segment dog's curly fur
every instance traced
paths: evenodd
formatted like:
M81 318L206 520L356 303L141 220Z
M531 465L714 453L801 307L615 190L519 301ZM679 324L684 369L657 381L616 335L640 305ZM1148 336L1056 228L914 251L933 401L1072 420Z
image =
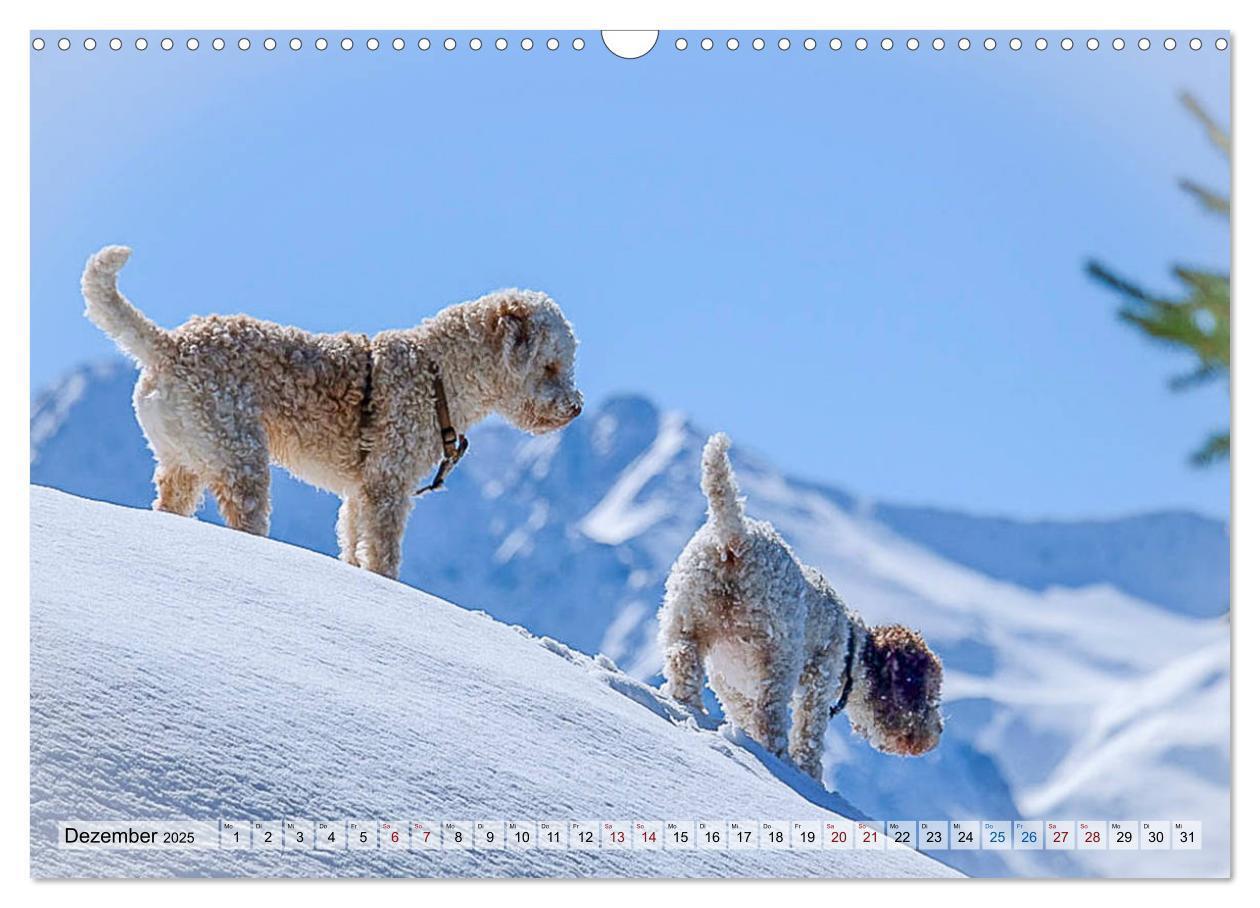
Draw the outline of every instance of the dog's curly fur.
M700 711L705 671L727 717L774 754L789 758L813 778L821 779L824 732L843 690L849 634L855 635L847 711L852 727L880 750L914 756L935 747L942 729L939 705L942 664L918 633L897 624L870 628L846 605L818 570L803 564L769 523L747 519L728 456L729 438L719 433L708 440L703 453L701 486L708 500L708 519L686 546L670 572L659 617L667 694Z
M183 515L194 514L206 486L214 493L225 521L234 528L265 535L270 521L269 464L277 462L299 478L342 497L337 529L343 560L391 577L398 576L403 534L417 485L443 456L431 364L440 370L454 428L461 433L494 411L532 434L559 429L579 414L583 400L573 381L576 339L560 308L542 292L507 290L446 308L417 327L374 335L316 334L242 315L197 317L170 331L156 326L117 291L117 274L131 254L126 247L111 246L91 257L81 280L87 316L142 367L133 398L137 417L156 457L154 508ZM370 419L362 418L370 371Z

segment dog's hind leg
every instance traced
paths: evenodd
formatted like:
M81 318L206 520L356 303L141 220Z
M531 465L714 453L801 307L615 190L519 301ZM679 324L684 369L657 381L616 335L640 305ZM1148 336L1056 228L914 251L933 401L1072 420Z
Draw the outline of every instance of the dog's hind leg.
M265 463L261 468L251 466L224 477L213 480L210 485L225 523L231 528L263 536L267 535L269 528L269 471Z
M142 372L133 392L133 403L137 420L157 459L153 479L157 495L151 507L157 510L190 517L196 511L206 484L203 475L186 465L197 460L196 454L189 451L180 411L179 395L170 387L163 388L154 372L147 370Z
M701 651L698 641L689 637L680 637L670 641L664 648L664 660L663 673L666 683L664 692L679 702L698 710L703 710L702 691L704 676Z
M781 758L788 757L788 705L789 697L785 685L776 682L767 686L767 690L757 699L750 733L772 753Z
M359 501L352 495L347 495L342 501L339 511L337 525L337 534L340 551L340 559L353 566L359 566L358 549L361 538L360 528Z
M265 432L261 424L251 426L239 420L222 456L223 468L210 482L210 487L218 503L220 512L229 527L258 535L267 535L269 527L270 505L270 458Z
M787 660L770 657L765 659L761 685L756 695L747 731L773 754L782 758L788 756L788 734L789 704L796 679ZM762 645L767 650L772 650L772 644L768 641Z
M703 660L705 655L693 620L695 615L704 612L694 602L684 582L675 587L676 577L671 577L667 583L666 597L659 616L660 627L657 640L664 657L663 674L665 681L663 693L696 710L703 710L702 691L704 680Z
M158 494L153 504L153 509L190 517L198 508L206 483L193 471L180 465L159 462L154 472L154 483Z
M755 706L754 702L740 691L723 684L721 677L717 676L711 679L710 683L721 705L725 718L730 722L749 733L754 721Z

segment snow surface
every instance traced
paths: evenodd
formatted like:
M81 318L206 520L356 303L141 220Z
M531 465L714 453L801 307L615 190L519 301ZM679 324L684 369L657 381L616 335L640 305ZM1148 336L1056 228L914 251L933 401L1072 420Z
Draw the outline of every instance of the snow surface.
M31 859L34 876L261 875L684 876L946 876L953 872L927 857L906 850L831 852L274 852L228 851L60 851L55 845L57 820L169 818L432 819L822 819L853 809L729 729L717 729L620 671L605 657L594 658L309 551L173 516L106 505L34 486L32 490Z
M1224 523L1185 513L1157 513L1110 520L1023 522L866 502L835 488L795 479L736 446L731 453L754 515L771 520L805 560L820 567L849 602L872 621L901 621L921 628L944 661L947 728L937 751L912 761L877 753L852 735L843 717L831 723L826 781L869 816L883 818L1202 819L1206 849L1173 857L1157 853L946 852L939 858L971 874L1225 874L1229 872L1229 538ZM705 515L698 484L699 450L709 430L636 396L621 396L592 409L563 431L534 439L493 421L473 430L471 454L451 477L448 491L420 502L406 534L403 581L587 652L603 651L639 681L657 680L656 613L668 567ZM130 408L134 369L123 364L80 369L38 399L32 416L32 481L88 496L142 507L150 502L152 462ZM333 552L337 500L275 472L272 536L317 551ZM844 451L837 451L836 472L843 475ZM198 516L218 520L212 504Z

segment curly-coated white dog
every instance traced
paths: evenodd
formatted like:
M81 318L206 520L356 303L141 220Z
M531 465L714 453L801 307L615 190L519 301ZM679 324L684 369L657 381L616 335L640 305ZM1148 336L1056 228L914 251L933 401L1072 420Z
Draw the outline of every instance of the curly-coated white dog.
M707 665L709 682L728 717L774 754L788 757L813 778L821 778L823 738L830 717L845 709L853 728L881 751L917 756L935 747L942 729L939 706L942 669L937 657L917 633L897 624L870 628L850 610L818 571L801 563L770 524L746 518L728 455L729 438L719 433L708 440L703 453L701 486L708 500L708 519L686 546L670 572L659 617L667 694L696 709L703 709L701 695Z
M342 497L337 530L343 560L391 577L398 576L403 531L421 478L440 461L435 487L466 449L465 430L495 411L523 430L538 434L561 428L581 413L582 396L573 383L576 339L559 306L542 292L507 290L446 308L417 327L367 335L312 333L242 315L197 317L170 331L156 326L118 292L116 275L131 254L127 247L111 246L91 257L81 280L87 316L142 367L133 397L136 414L156 458L154 508L187 516L194 513L206 486L214 493L225 521L234 528L265 535L270 521L269 464L279 463L299 478Z

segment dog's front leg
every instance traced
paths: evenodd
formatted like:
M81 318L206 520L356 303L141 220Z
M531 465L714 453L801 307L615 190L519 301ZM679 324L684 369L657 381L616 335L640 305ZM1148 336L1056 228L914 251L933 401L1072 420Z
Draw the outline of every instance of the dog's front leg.
M337 533L340 551L339 555L340 559L353 566L359 566L358 549L361 536L360 530L359 503L355 495L347 495L343 500L338 514Z
M401 559L402 538L413 502L410 486L394 483L369 483L364 486L357 511L362 567L397 580Z
M836 679L834 673L826 670L833 660L813 659L806 664L793 699L790 750L791 759L803 771L816 780L821 781L822 773L822 757L825 733L830 720L830 700L834 698Z

